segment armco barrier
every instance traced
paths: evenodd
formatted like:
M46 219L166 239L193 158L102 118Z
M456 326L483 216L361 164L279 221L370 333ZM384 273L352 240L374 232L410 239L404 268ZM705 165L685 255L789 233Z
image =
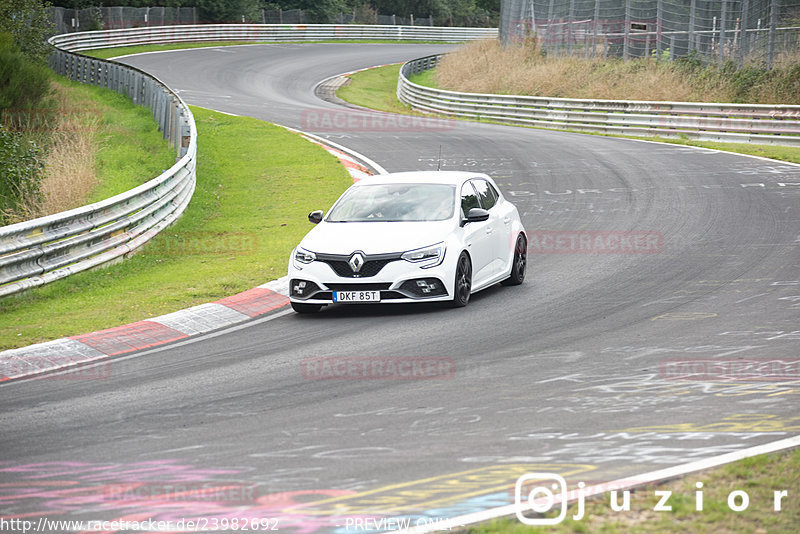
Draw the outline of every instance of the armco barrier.
M275 25L253 24L221 24L217 25L183 25L84 32L59 35L51 39L52 43L63 50L78 51L98 48L180 42L214 42L218 41L259 42L342 40L384 40L460 42L477 39L496 38L499 31L495 28L463 28L416 26L366 25L334 25L330 24L308 25L279 24Z
M400 100L418 110L474 119L482 119L519 125L593 132L616 135L678 137L712 141L800 146L800 106L676 102L589 100L454 92L422 86L409 81L408 76L436 67L442 55L418 58L403 65L398 80L397 95Z
M55 48L50 64L56 72L77 81L109 88L128 96L134 103L150 107L163 135L178 152L178 160L174 166L158 177L134 189L97 203L57 214L0 228L0 297L41 285L122 257L138 248L179 217L191 199L196 182L196 130L192 114L181 98L157 79L140 70L114 62L86 57L75 52L92 49L156 43L234 41L248 42L342 40L460 41L497 37L497 29L399 26L333 25L183 25L74 33L55 36L49 41Z

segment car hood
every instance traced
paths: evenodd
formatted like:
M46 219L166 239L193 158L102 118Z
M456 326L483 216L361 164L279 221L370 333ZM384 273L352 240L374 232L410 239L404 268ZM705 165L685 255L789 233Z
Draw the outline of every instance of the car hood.
M452 220L431 222L359 222L337 223L322 222L308 233L299 245L310 251L317 253L348 255L358 250L368 255L403 252L442 242L455 225Z

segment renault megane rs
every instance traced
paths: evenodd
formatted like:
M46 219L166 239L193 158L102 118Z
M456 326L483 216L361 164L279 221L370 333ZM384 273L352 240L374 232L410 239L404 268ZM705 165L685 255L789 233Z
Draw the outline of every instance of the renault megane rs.
M380 175L358 182L345 191L325 216L320 210L309 214L309 220L316 225L291 253L289 264L290 298L293 309L300 313L312 313L332 303L406 303L426 301L446 301L456 307L466 306L471 294L499 282L507 286L521 284L525 278L527 238L516 207L503 197L494 181L486 174L452 171L408 172Z

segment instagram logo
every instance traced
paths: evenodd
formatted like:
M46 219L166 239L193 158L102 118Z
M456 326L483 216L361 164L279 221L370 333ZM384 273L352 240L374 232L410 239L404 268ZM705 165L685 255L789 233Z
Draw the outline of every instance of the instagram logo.
M561 523L565 519L567 512L567 487L566 480L558 474L538 472L523 475L516 481L515 494L516 516L525 525L553 525ZM551 511L557 500L560 505L559 514L553 518L534 518L526 517L523 512L529 511L541 514ZM537 484L529 489L530 483ZM558 497L554 493L557 489Z

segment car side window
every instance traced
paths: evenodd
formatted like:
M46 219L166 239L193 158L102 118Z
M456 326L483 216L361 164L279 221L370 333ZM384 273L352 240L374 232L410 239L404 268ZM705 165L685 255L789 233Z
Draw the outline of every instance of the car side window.
M492 187L490 183L485 180L479 179L474 179L472 182L480 198L483 209L489 210L496 204L498 197L496 192Z
M478 196L474 188L469 181L463 184L461 192L461 206L464 218L469 213L470 209L477 207L481 207L479 201Z

